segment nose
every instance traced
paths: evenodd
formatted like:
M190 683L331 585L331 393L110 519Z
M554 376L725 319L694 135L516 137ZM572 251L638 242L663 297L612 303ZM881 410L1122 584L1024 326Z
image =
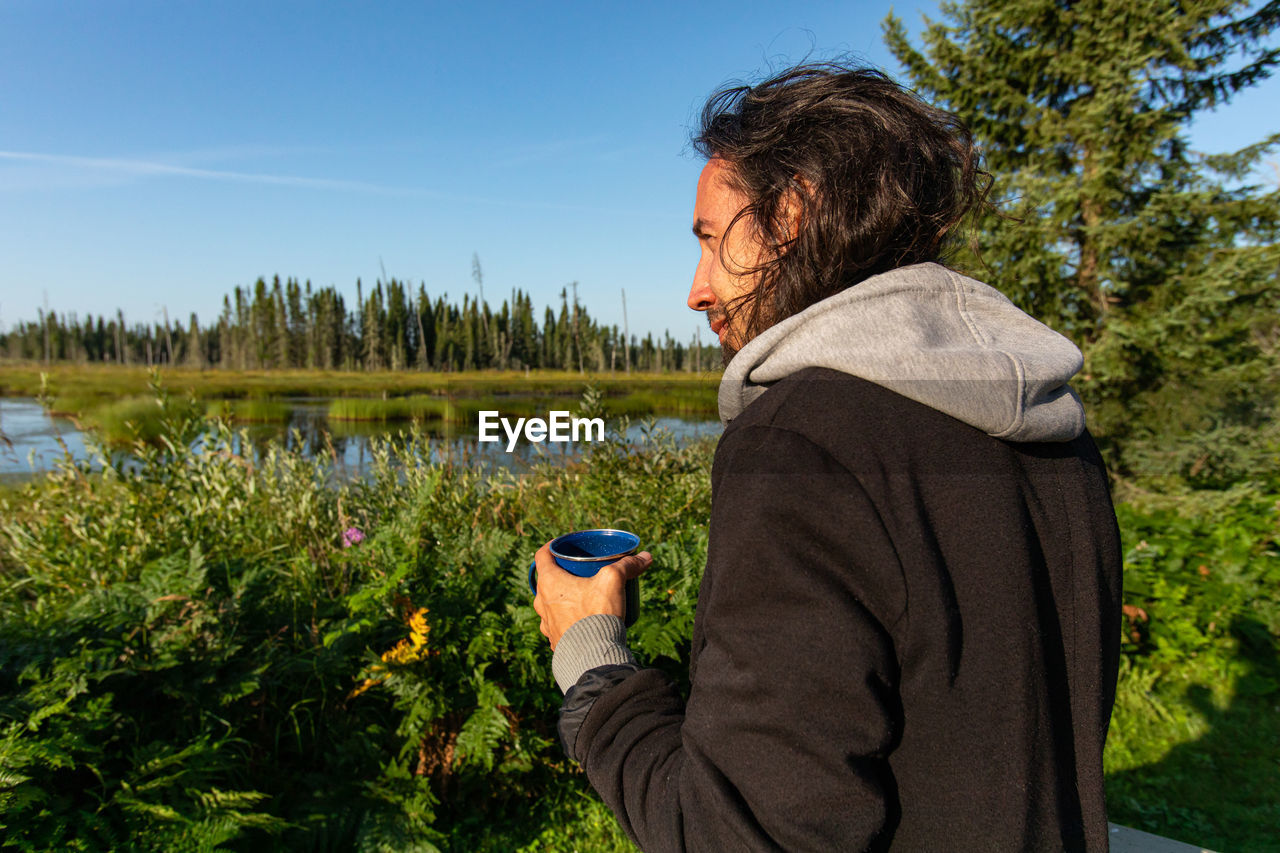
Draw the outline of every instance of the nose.
M692 285L687 300L688 307L696 311L706 311L715 304L715 296L710 287L704 268L706 262L700 261L696 270Z
M704 283L699 283L695 281L687 300L688 307L696 311L707 311L714 303L714 296L708 286Z

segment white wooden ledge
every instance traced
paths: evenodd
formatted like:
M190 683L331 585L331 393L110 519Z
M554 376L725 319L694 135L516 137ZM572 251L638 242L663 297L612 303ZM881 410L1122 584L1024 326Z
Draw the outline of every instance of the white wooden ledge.
M1110 853L1214 853L1206 848L1174 840L1142 831L1109 823L1110 833Z

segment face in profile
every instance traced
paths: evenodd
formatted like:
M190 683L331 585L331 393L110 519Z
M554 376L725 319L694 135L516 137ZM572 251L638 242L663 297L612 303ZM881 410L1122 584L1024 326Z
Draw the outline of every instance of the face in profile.
M754 237L755 230L749 217L733 221L748 204L748 198L733 186L729 179L730 166L723 159L713 158L705 166L698 181L693 220L693 231L700 245L700 255L687 303L693 310L705 312L711 329L719 338L726 364L746 342L741 318L745 315L743 297L751 297L759 277L749 271L758 265L763 251Z

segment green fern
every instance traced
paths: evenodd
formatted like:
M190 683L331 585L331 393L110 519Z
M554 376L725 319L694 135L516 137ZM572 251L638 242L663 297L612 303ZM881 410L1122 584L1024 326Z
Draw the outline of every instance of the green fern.
M461 762L479 765L486 771L491 771L498 757L499 749L510 733L510 722L501 709L510 703L501 690L492 682L485 680L478 671L475 677L479 684L476 697L478 707L469 715L457 738L457 750Z

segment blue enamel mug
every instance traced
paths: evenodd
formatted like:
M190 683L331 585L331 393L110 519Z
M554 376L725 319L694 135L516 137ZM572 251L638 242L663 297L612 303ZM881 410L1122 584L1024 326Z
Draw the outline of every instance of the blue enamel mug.
M550 551L557 565L569 572L581 577L592 577L602 568L636 552L639 547L640 538L631 532L612 529L591 529L569 533L556 538L550 544ZM638 619L639 599L638 578L632 578L625 583L626 606L624 622L628 627ZM536 595L536 563L531 561L528 572L528 580L531 591Z

